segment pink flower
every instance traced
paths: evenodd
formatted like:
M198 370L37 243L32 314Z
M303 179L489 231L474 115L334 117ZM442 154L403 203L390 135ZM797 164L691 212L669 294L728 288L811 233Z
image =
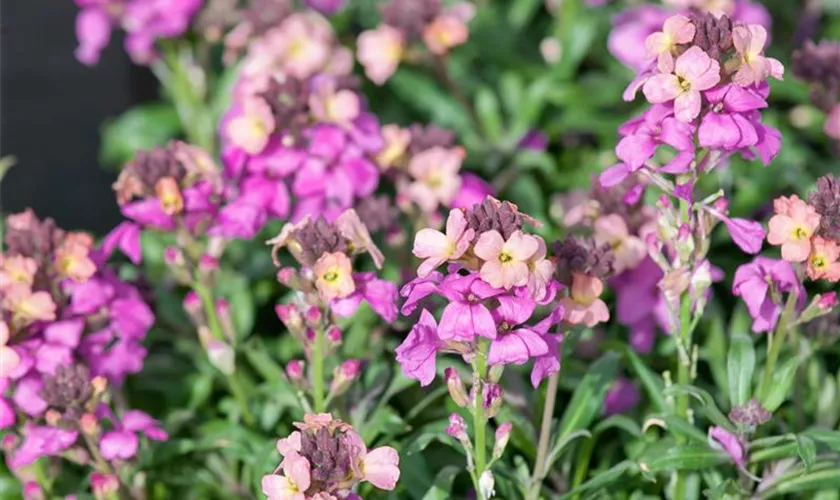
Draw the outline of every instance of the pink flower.
M434 54L441 55L445 54L451 49L466 42L469 36L469 32L465 21L454 15L450 15L444 14L437 17L425 27L422 37L424 42L429 50Z
M635 268L647 255L647 249L645 243L638 237L630 234L625 220L618 214L600 216L594 223L594 240L599 245L608 244L613 250L615 258L615 273L618 274L627 269Z
M824 279L830 282L835 283L840 280L840 252L840 246L836 242L817 236L812 241L812 249L807 261L807 275L813 280Z
M261 99L256 98L245 101L239 114L228 122L226 130L232 144L239 147L246 152L252 155L259 154L267 146L269 139L275 128L275 121L271 109L265 101Z
M745 463L745 451L743 446L736 435L721 427L716 426L709 429L708 437L709 443L712 447L726 452L729 456L739 467L743 467Z
M545 258L547 253L547 248L545 242L542 238L535 236L538 243L538 248L536 252L528 261L529 276L527 286L528 291L530 295L535 301L539 302L544 300L548 294L548 286L552 281L555 268L553 262Z
M411 134L410 130L402 128L397 125L390 124L382 127L381 133L385 144L383 148L376 154L376 162L382 169L386 169L392 166L402 158L408 149L411 139Z
M437 332L437 324L433 316L427 310L423 310L418 321L411 330L406 338L400 346L396 348L396 359L400 364L406 376L419 380L422 387L430 384L434 378L436 369L436 353L441 342Z
M285 455L282 465L282 470L285 475L271 474L264 476L261 481L262 491L268 498L268 500L306 500L305 492L311 486L311 466L308 460L294 451Z
M19 284L31 286L34 280L34 276L38 269L38 264L34 259L18 255L8 256L0 254L0 291Z
M495 195L495 191L491 185L476 175L469 173L465 173L460 176L462 180L460 189L458 193L451 203L451 208L460 208L468 210L472 208L475 204L480 204L486 197Z
M537 331L541 328L524 325L533 313L536 305L534 301L528 298L516 297L499 297L499 306L494 312L498 325L499 334L491 344L488 354L488 365L511 364L525 364L529 359L547 355L549 351L549 347L544 337L546 331Z
M354 292L356 288L352 273L352 264L349 258L343 253L339 252L323 254L315 263L313 267L313 271L316 277L316 286L323 300L328 302L334 299L347 297Z
M403 56L405 40L402 34L399 30L387 25L382 25L374 30L365 31L359 35L357 56L369 79L378 85L381 85L390 78L396 70Z
M750 263L739 266L735 273L732 290L734 295L743 299L753 320L752 329L755 333L770 331L774 329L782 311L782 305L775 301L774 297L782 294L796 292L800 306L804 304L805 291L792 266L788 261L757 257Z
M694 37L696 29L694 25L689 18L679 14L671 17L666 20L663 27L663 31L653 33L646 38L645 42L645 46L649 54L658 58L658 67L661 73L671 73L674 69L674 65L673 52L677 45L691 42Z
M653 76L644 83L643 91L647 99L652 103L662 103L674 100L674 110L676 118L684 122L691 122L699 115L702 101L702 91L712 88L720 81L720 67L718 62L710 58L703 50L696 46L692 46L677 59L674 70L675 74L660 74Z
M88 66L92 66L97 64L99 60L101 51L108 45L111 34L111 26L109 17L106 11L95 5L85 8L77 15L75 28L77 37L79 44L75 51L75 55L79 62Z
M8 463L11 469L15 469L33 463L39 458L45 456L56 456L73 445L77 440L78 432L74 430L67 430L55 427L26 425L24 441L10 458Z
M33 293L27 286L14 286L4 291L2 299L3 306L12 312L12 322L22 325L27 325L35 321L50 321L56 319L56 306L50 294L45 291L38 291Z
M358 95L353 91L348 89L336 90L334 81L322 82L310 96L309 104L312 115L316 120L327 123L334 123L344 128L349 128L354 120L359 116L361 109L361 103Z
M768 242L773 245L781 245L782 258L791 262L802 262L806 260L811 251L811 238L820 223L820 216L813 207L797 197L792 197L788 199L782 198L773 203L777 213L769 220L769 227Z
M387 446L383 446L370 451L365 455L360 468L364 479L380 489L391 491L395 488L400 476L399 461L399 455L394 448Z
M140 239L140 226L129 221L124 221L109 232L103 239L101 245L101 249L107 257L112 253L115 248L119 248L121 252L127 256L132 263L139 264L142 259L142 251Z
M417 180L407 187L407 196L426 213L434 212L440 205L449 206L461 187L461 179L458 174L465 154L461 148L445 148L437 146L418 153L409 161L408 172Z
M741 66L733 77L733 81L744 87L762 82L771 76L779 80L783 79L784 67L778 60L763 56L763 52L767 39L767 32L763 26L755 24L734 26L732 35L736 51L740 58Z
M527 285L529 278L528 260L534 256L540 248L537 238L526 234L519 230L513 232L507 242L498 231L492 230L481 234L476 242L474 250L475 255L485 261L481 266L480 275L483 280L495 288L501 288L510 289L515 286L523 286Z
M837 104L831 109L826 118L826 121L824 127L824 131L828 137L836 140L840 140L840 104Z
M416 234L412 253L417 257L425 260L419 267L417 273L419 277L425 277L442 264L450 260L457 260L466 252L475 236L475 231L468 227L468 223L463 211L459 209L452 209L449 214L446 225L446 235L436 230L428 228L422 229Z
M20 355L12 348L8 346L10 335L9 328L5 322L0 321L0 379L8 377L18 366L21 360Z
M89 234L82 233L69 233L56 251L55 254L55 263L61 274L66 277L78 282L83 282L90 278L97 270L96 266L89 256L93 241Z
M451 302L443 310L437 334L442 340L471 341L478 335L491 339L496 338L497 331L494 319L490 311L483 301L493 298L501 294L502 290L490 286L474 273L466 276L456 274L450 275L440 283L437 291Z
M282 52L283 69L295 78L306 79L325 67L331 54L332 36L332 30L327 20L319 15L312 13L298 13L290 16L279 26L277 37L270 42L278 44L269 49Z
M574 273L572 279L572 285L569 297L561 299L561 304L565 307L566 313L565 320L572 324L583 324L590 327L602 322L609 320L609 311L606 305L600 297L603 291L603 284L599 278L579 273Z

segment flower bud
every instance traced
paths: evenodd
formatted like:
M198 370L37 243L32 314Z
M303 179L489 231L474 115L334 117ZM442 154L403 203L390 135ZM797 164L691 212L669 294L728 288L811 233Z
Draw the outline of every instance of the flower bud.
M86 434L90 436L95 436L99 431L99 423L97 417L92 413L86 413L81 416L80 421L80 427L82 431Z
M493 365L493 366L489 367L488 374L488 380L495 383L498 383L504 371L505 365L501 364Z
M485 411L486 418L494 418L498 413L501 407L503 401L501 385L491 383L484 386L483 404Z
M304 374L305 363L301 360L292 360L287 363L286 368L286 374L289 378L292 383L298 387L302 387L305 381Z
M495 495L494 486L494 477L491 471L486 470L479 479L479 487L481 491L481 498L486 499L490 499Z
M291 304L278 304L275 308L276 314L290 332L294 334L302 331L303 327L303 320L297 307Z
M466 446L469 442L469 438L467 432L467 425L463 417L456 413L452 413L449 418L449 425L446 429L447 434L455 438Z
M8 456L14 453L18 443L18 438L15 434L9 433L2 437L2 440L0 440L0 446L6 455Z
M690 286L690 295L695 302L694 306L696 314L702 314L707 301L707 292L713 281L711 270L711 266L708 260L704 260L703 262L697 265L691 277Z
M53 426L58 426L61 421L61 414L57 411L53 409L49 409L45 414L45 419L48 425Z
M23 491L23 500L45 500L45 497L41 488L37 481L28 481L24 484Z
M226 375L232 375L235 371L235 353L232 347L223 341L212 339L207 344L207 350L208 358L212 365L217 368Z
M211 281L215 279L219 266L219 260L211 255L204 254L200 256L198 264L198 271L207 281Z
M689 262L695 249L695 243L689 224L681 224L678 229L675 245L680 261L684 263Z
M833 291L822 294L816 294L805 310L800 314L800 321L803 323L808 322L831 312L838 304L837 293Z
M197 326L204 324L205 322L202 305L199 297L197 293L193 291L189 291L185 296L183 303L183 307L185 311L194 325Z
M499 459L503 454L510 438L510 435L513 427L511 423L507 422L502 424L496 429L495 436L495 441L493 449L493 459Z
M94 396L99 396L103 394L106 390L108 386L108 382L106 378L102 376L96 376L91 380L91 384L94 390Z
M340 328L334 325L330 327L326 331L328 341L335 347L339 346L342 342L342 338L343 334Z
M318 328L321 324L323 316L321 311L319 307L315 306L311 306L306 310L304 319L307 325L312 328Z
M119 490L119 481L116 476L104 474L97 472L92 472L90 479L90 484L96 500L104 500L114 498L114 496Z
M164 251L164 260L167 265L174 267L182 267L185 265L185 261L183 253L180 248L173 246L167 246Z
M335 369L331 385L330 390L335 396L339 396L348 390L352 383L357 379L361 372L362 368L362 362L359 360L345 360L340 366Z
M445 369L445 380L451 397L456 404L461 407L467 407L469 404L469 399L464 384L457 371L451 367Z
M554 64L558 62L562 55L562 46L559 40L553 37L548 37L543 39L539 46L541 54L546 62L550 64Z
M218 298L216 301L216 312L222 327L223 332L228 341L232 343L237 339L236 331L230 313L230 309L229 300L222 298Z
M299 280L298 274L296 269L292 267L285 267L278 270L277 274L277 278L278 282L289 288L296 289L298 288Z

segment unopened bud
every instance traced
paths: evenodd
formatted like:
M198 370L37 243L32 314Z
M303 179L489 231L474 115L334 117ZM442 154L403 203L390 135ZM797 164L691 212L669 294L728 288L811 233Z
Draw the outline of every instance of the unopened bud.
M684 263L689 262L695 249L695 243L689 224L681 224L678 229L675 245L680 261Z
M486 499L492 498L495 494L494 485L494 477L491 471L487 470L479 477L479 487L481 491L481 498Z
M197 293L193 291L189 291L185 296L183 303L183 307L193 324L197 326L205 323L201 301Z
M342 342L342 333L341 329L337 326L334 325L328 328L326 333L328 341L334 346L339 346Z
M216 312L222 327L223 333L229 342L234 342L237 337L230 312L230 308L229 301L223 298L218 298L216 301Z
M83 433L90 436L95 436L99 431L99 422L97 418L94 414L90 413L84 413L80 418L80 427Z
M541 54L546 62L550 64L558 63L562 55L562 46L559 40L553 37L548 37L543 39L539 46Z
M692 275L690 284L691 296L695 302L695 314L701 315L707 302L706 293L711 286L713 280L711 272L711 266L709 261L705 260L696 267Z
M292 360L287 363L286 368L286 373L290 380L294 383L296 383L304 379L304 362L300 360Z
M285 267L278 270L277 274L277 278L278 282L289 288L297 289L299 281L298 274L296 269L292 267Z
M45 498L44 494L38 482L34 481L28 481L24 484L23 491L23 500L44 500Z
M182 267L185 263L184 255L180 248L173 246L167 246L164 251L164 259L165 263L171 266L176 267Z
M303 327L303 322L299 311L294 305L288 304L278 304L275 308L275 312L281 321L292 333L301 331Z
M100 375L93 378L91 384L94 390L94 396L101 396L106 391L108 386L108 382L105 377Z
M345 360L340 366L336 368L333 375L333 379L330 390L335 396L339 396L348 390L352 383L357 379L361 372L362 366L362 362L358 360Z
M60 413L53 409L49 409L45 414L45 419L48 425L53 426L58 426L62 418Z
M494 365L489 368L488 373L488 379L490 382L497 383L499 382L504 371L505 365L501 364L497 364L499 365Z
M96 472L92 472L90 479L90 484L96 500L103 500L111 498L119 491L119 481L117 477L113 475L103 474Z
M498 459L502 456L509 441L511 432L513 427L511 423L507 422L502 424L496 429L495 436L495 441L493 449L493 458Z
M316 306L312 306L307 309L305 316L305 321L307 325L313 328L317 328L321 325L322 315L320 308Z
M463 444L469 443L469 438L467 432L467 425L463 417L456 413L452 413L449 418L449 425L446 429L447 434L453 437Z
M207 350L208 358L212 365L217 368L226 375L232 375L235 371L235 353L232 347L223 341L212 339L207 344Z
M457 371L451 367L445 369L445 380L451 397L456 404L461 407L467 407L469 404L469 399L463 382Z
M494 418L498 413L501 407L503 399L501 385L490 383L485 385L484 390L483 404L485 411L486 418Z
M836 292L831 291L823 294L816 294L812 300L800 316L800 321L804 323L825 315L829 313L838 306L838 301Z

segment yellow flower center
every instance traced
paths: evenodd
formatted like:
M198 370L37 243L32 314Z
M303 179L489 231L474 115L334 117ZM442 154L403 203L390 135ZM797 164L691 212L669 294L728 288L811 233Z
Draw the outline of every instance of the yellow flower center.
M683 92L688 92L691 88L691 82L688 80L682 77L678 77L678 84L680 88Z
M811 264L813 268L820 269L824 269L828 264L827 260L823 254L816 254L811 257Z
M793 231L792 234L793 239L799 241L807 239L810 237L809 231L805 227L801 226L796 226Z
M334 270L330 270L323 275L323 279L326 281L331 283L337 280L339 276L338 272Z
M499 260L503 263L507 263L512 261L513 260L513 256L506 252L502 252L499 257Z

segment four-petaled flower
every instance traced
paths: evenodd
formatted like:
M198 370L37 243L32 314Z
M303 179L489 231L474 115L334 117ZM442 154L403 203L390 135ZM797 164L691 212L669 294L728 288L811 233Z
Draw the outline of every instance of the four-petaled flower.
M664 73L653 76L644 83L643 91L649 102L656 104L674 100L674 110L676 118L684 122L691 122L700 114L702 99L702 92L715 86L720 80L720 66L718 62L710 57L699 47L693 46L680 56L675 63L674 74Z

